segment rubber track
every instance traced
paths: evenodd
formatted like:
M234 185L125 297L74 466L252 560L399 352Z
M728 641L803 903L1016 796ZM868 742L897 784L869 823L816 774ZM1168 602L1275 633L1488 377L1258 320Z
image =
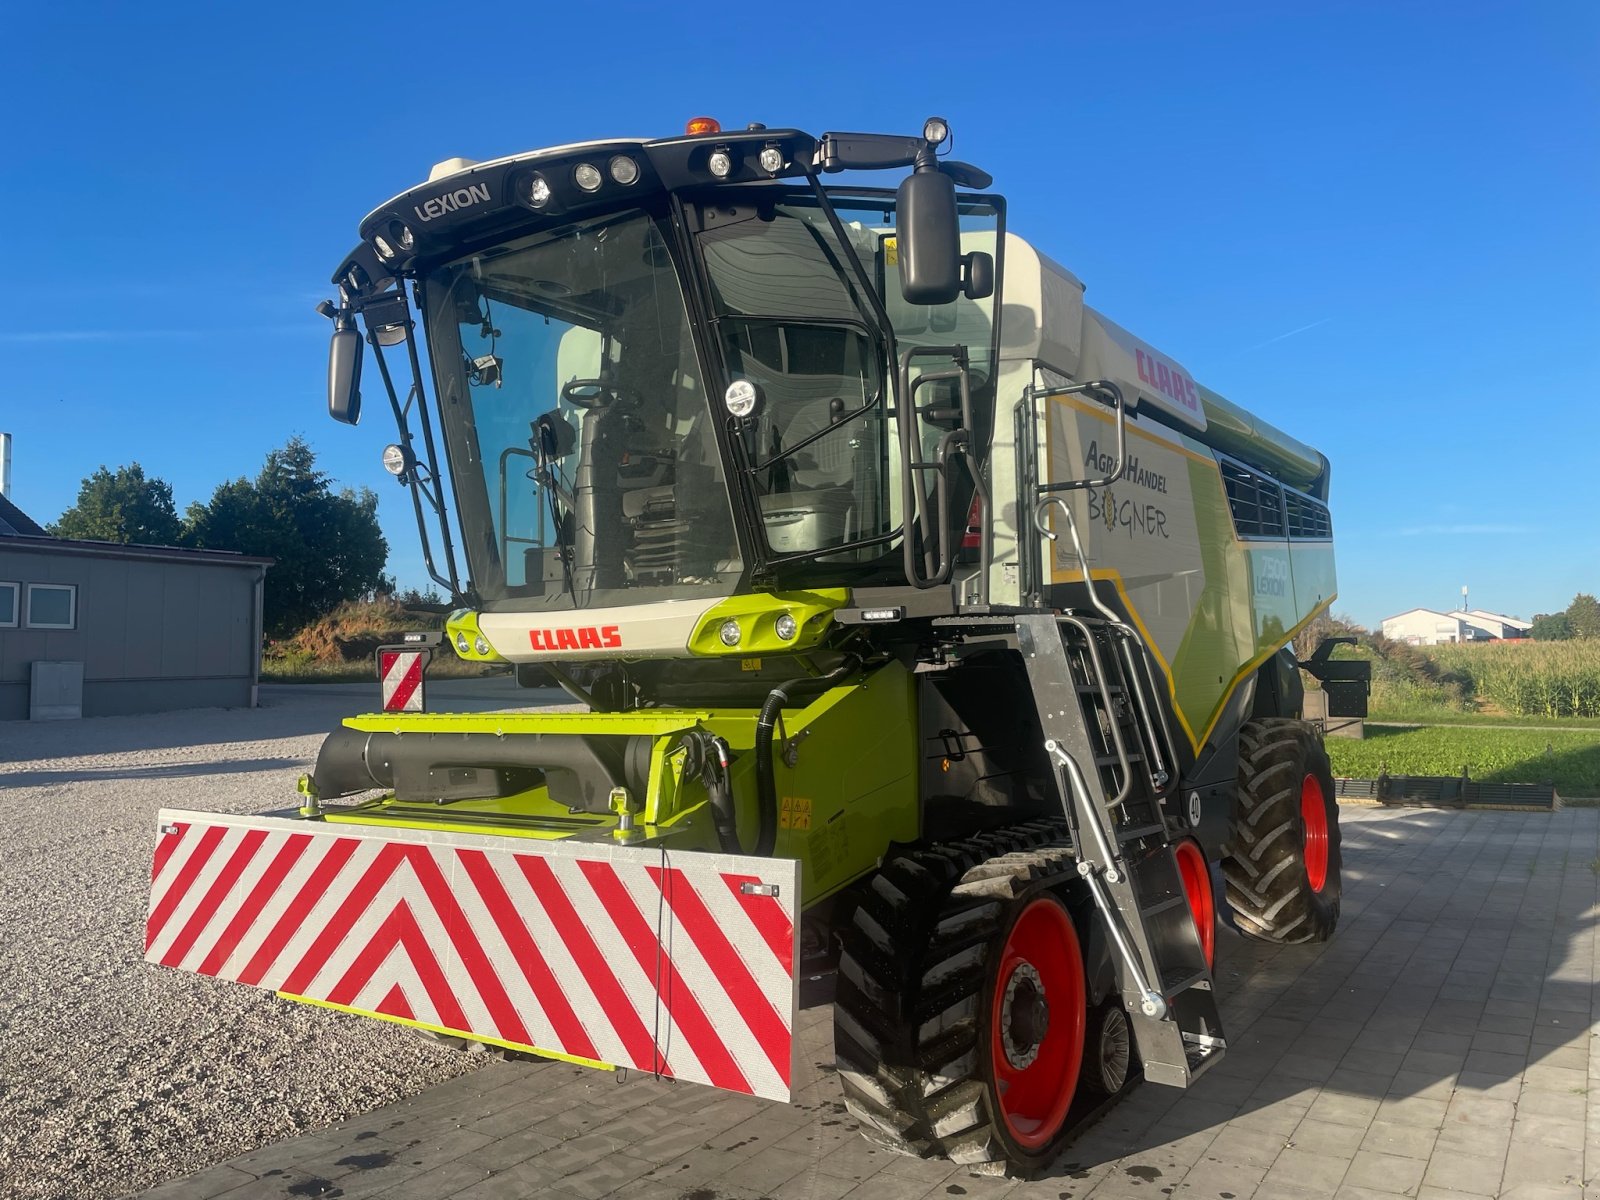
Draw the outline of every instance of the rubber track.
M942 1157L981 1170L1004 1170L1008 1164L1005 1149L992 1132L986 1085L981 1075L985 1044L977 1023L990 949L1012 901L1073 867L1066 828L1057 822L1034 821L928 848L905 849L890 856L868 884L843 941L835 1006L835 1046L846 1104L868 1138L891 1150L920 1157Z
M1290 944L1327 940L1339 916L1339 833L1336 819L1330 822L1329 876L1322 895L1312 892L1306 877L1300 808L1301 782L1306 773L1320 773L1326 788L1332 788L1326 754L1310 725L1298 720L1275 718L1248 722L1240 733L1239 786L1231 823L1229 851L1223 861L1227 899L1240 932L1271 942Z

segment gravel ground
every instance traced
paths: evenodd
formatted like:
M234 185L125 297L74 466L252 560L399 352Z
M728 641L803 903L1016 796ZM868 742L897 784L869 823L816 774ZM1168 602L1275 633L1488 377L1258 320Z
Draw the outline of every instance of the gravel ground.
M277 1140L349 1118L476 1068L484 1059L439 1047L381 1023L278 1000L270 993L147 965L141 959L156 811L163 806L240 813L287 807L325 732L344 715L373 707L372 685L262 687L262 707L54 723L0 722L0 794L10 821L0 845L0 1196L20 1200L119 1196L192 1172ZM491 709L559 698L497 680L432 684L434 708Z

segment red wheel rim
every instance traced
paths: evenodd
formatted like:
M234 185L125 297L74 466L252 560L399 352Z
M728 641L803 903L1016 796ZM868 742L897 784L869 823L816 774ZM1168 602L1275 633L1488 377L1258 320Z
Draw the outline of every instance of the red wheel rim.
M1002 951L991 1000L991 1057L994 1087L1002 1119L1012 1140L1029 1151L1044 1146L1060 1131L1078 1082L1086 1035L1086 986L1079 943L1071 920L1059 901L1041 896L1027 905L1011 928ZM1036 1000L1041 996L1048 1013L1041 1019Z
M1301 790L1301 811L1303 831L1304 857L1307 879L1313 891L1320 893L1326 884L1328 867L1329 835L1325 797L1319 780L1313 775L1307 774L1303 780Z
M1215 936L1215 907L1209 866L1198 844L1192 840L1178 842L1174 849L1181 880L1198 933L1208 970L1214 966Z

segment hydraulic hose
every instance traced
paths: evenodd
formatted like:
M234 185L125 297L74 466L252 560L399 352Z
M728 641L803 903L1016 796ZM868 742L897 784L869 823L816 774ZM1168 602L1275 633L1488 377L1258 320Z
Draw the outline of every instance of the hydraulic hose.
M778 822L778 804L773 759L773 734L781 711L791 698L821 693L857 670L860 662L851 659L822 676L802 678L786 682L772 689L761 707L755 734L755 747L759 821L757 840L753 853L758 856L771 856L775 847Z

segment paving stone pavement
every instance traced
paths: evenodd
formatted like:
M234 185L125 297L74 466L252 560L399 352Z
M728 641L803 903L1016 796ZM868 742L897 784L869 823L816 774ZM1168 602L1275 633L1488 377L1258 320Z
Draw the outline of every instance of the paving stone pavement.
M635 1076L627 1079L557 1063L496 1064L332 1129L270 1146L143 1194L145 1200L256 1199L508 1200L525 1197L646 1200L907 1200L953 1196L1039 1200L1179 1196L1222 1200L1409 1197L1425 1200L1600 1200L1600 1003L1595 985L1600 919L1600 809L1567 810L1554 814L1344 808L1345 897L1339 933L1324 947L1267 947L1219 930L1218 986L1230 1045L1226 1059L1187 1092L1142 1085L1077 1140L1044 1178L1026 1183L975 1177L959 1167L899 1157L870 1147L846 1117L832 1066L830 1007L801 1012L805 1065L795 1105L786 1106Z

